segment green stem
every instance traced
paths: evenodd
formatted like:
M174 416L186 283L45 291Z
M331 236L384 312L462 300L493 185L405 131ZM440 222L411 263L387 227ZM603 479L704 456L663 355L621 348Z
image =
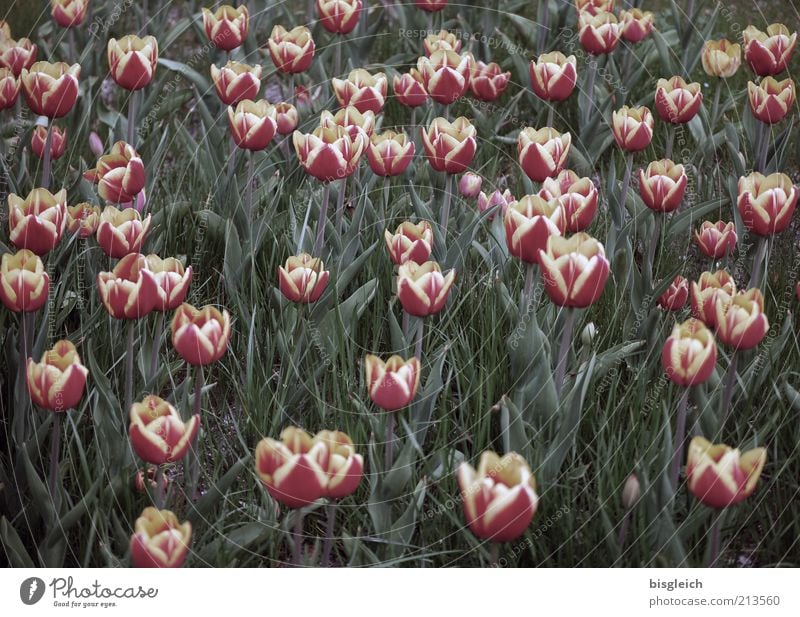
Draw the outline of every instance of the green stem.
M717 567L719 557L721 541L721 521L724 510L721 510L714 514L714 522L712 526L711 532L708 567Z
M330 183L324 183L322 203L319 220L317 226L317 231L314 246L313 256L319 257L324 243L325 229L330 198Z
M737 372L738 354L735 350L732 354L726 378L721 404L720 415L722 419L721 422L719 432L722 433L725 424L730 413L730 409Z
M54 416L52 431L50 454L50 466L48 486L51 498L55 501L57 492L58 470L60 459L60 450L62 426L63 414L67 411L55 411Z
M163 465L157 465L156 470L155 479L154 500L154 504L157 509L163 509L165 505L165 492L162 488L164 469ZM147 481L147 471L145 468L144 480Z
M416 341L415 352L415 356L419 361L421 358L423 342L424 328L425 321L424 317L420 317L418 320L417 336Z
M445 191L444 201L441 212L441 219L440 224L442 231L442 235L446 241L451 201L453 175L448 173L446 176Z
M761 122L761 142L757 165L757 170L762 173L764 173L766 169L768 152L771 134L771 126L767 123Z
M718 120L720 102L723 80L722 78L717 78L715 88L710 121L710 132L712 136Z
M347 177L340 179L337 197L337 203L335 220L337 233L342 234L342 229L344 213L344 206L346 187Z
M748 287L751 288L760 286L763 263L765 259L766 249L767 246L765 237L761 236L759 239L756 252L753 263L750 281Z
M381 236L385 227L386 215L389 210L390 191L391 187L390 182L390 176L385 176L383 184L383 198L381 210L379 214L379 224L378 235Z
M626 540L627 535L630 525L632 511L631 509L627 509L623 518L620 528L618 536L618 545L621 554L623 552Z
M330 567L330 557L333 541L333 535L335 527L335 521L336 511L334 503L328 503L326 506L326 513L327 517L325 538L324 539L321 566L325 568Z
M674 449L671 467L670 481L673 492L677 491L678 482L685 438L687 411L688 413L688 405L689 387L683 389L678 408L676 432L674 442Z
M161 311L158 313L152 344L150 370L150 381L154 380L157 372L161 338L162 338L165 319L165 312Z
M576 314L575 308L567 306L565 320L560 341L555 376L555 383L556 395L560 401L563 382L565 377L568 354L570 347Z
M663 214L660 212L654 212L654 229L648 252L647 271L647 281L652 290L654 287L654 281L655 265L657 249L660 239Z
M587 64L589 69L588 82L585 94L586 105L584 113L584 126L588 124L590 119L594 102L594 88L599 61L597 57L591 56Z
M499 562L500 542L491 542L490 547L490 567L499 567Z
M303 531L303 510L299 508L295 510L295 522L293 534L293 557L292 564L296 567L300 567L302 564L302 553Z
M136 91L131 91L128 102L128 110L127 143L136 149L135 137L136 115L136 106L138 94Z
M42 188L49 189L51 181L52 159L51 153L52 143L53 121L49 120L47 128L43 157Z
M667 137L665 151L665 158L670 159L672 158L673 149L675 136L676 132L676 128L674 124L668 122L667 129Z
M394 433L395 419L395 411L386 411L385 414L387 415L386 422L385 451L385 472L387 472L391 469L393 462Z
M552 104L553 103L548 103L548 109L546 126L549 127L553 128L554 114L554 108Z
M618 210L618 215L615 221L615 225L618 225L618 230L620 230L624 221L624 213L626 208L627 196L631 180L634 152L626 152L625 169L622 186L620 192L617 206Z
M124 419L129 412L133 402L133 388L134 356L133 349L135 326L135 320L129 319L127 323L126 368L125 381L125 406L123 410L123 424L125 424Z

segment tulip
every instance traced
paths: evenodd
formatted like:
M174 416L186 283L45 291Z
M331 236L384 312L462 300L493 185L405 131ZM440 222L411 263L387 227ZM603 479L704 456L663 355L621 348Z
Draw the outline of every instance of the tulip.
M162 259L154 254L146 255L146 267L153 274L158 288L158 298L155 304L154 309L162 312L175 309L184 302L192 277L192 267L184 268L182 262L175 258Z
M111 272L100 272L97 279L98 291L101 299L108 313L115 319L125 319L132 320L144 317L154 309L159 301L160 290L154 274L147 267L147 261L144 255L132 253L121 258Z
M296 152L301 165L309 174L322 181L327 182L347 177L354 171L366 147L368 139L364 133L360 131L354 135L343 127L338 125L328 127L320 126L309 134L304 134L299 131L293 132L293 141Z
M395 411L410 405L416 395L420 380L421 366L418 358L414 357L404 361L399 355L393 355L385 362L375 355L367 355L365 359L366 382L370 398L376 406L387 411Z
M630 474L627 479L623 488L622 497L622 503L626 510L631 510L638 503L641 496L641 489L639 481L635 474Z
M371 74L364 69L359 68L351 71L345 80L333 78L331 83L337 100L342 107L352 106L362 113L370 111L376 114L381 111L385 103L385 98L387 93L388 83L384 73Z
M51 8L51 15L56 23L63 28L68 28L82 24L86 15L89 0L50 0Z
M441 50L451 50L456 53L460 53L462 46L462 41L454 34L445 30L441 30L437 33L432 33L427 35L423 40L423 47L426 56L430 57L435 52Z
M183 303L176 311L171 325L172 331L172 344L181 357L187 362L195 366L207 365L217 361L224 355L231 335L231 323L229 313L225 310L221 311L210 305L198 309L187 303Z
M463 198L476 198L481 191L482 181L481 176L471 172L466 172L459 181L459 191Z
M692 315L712 328L716 326L716 304L720 302L727 303L736 292L736 285L730 274L724 270L719 270L714 273L704 271L700 276L698 281L692 283L691 292Z
M689 290L689 281L680 275L677 275L670 285L659 297L657 301L659 306L663 309L669 311L677 311L683 309L688 298Z
M429 261L420 265L412 261L407 261L398 269L397 295L404 310L411 315L418 317L423 317L435 314L442 310L449 294L455 278L455 270L450 270L446 275L442 274L441 268L438 263Z
M274 105L276 116L276 120L277 132L282 135L289 135L297 128L299 121L297 109L292 104L285 102L280 102Z
M334 431L324 430L317 433L314 437L315 442L325 443L328 456L320 463L328 479L324 496L330 499L339 499L354 493L360 483L363 473L363 457L356 453L352 439L345 433L341 431Z
M662 352L662 365L668 378L678 385L685 387L696 385L708 381L716 365L717 351L714 337L701 321L691 318L680 324L675 324L672 333L665 343Z
M789 77L779 82L772 77L766 77L758 84L748 81L748 97L752 114L763 123L772 124L779 122L786 117L794 105L795 101L795 84Z
M8 68L16 77L20 77L24 69L30 69L36 60L37 54L37 47L28 38L21 38L15 41L9 38L5 39L0 39L0 67Z
M134 201L138 194L145 188L146 180L144 163L134 147L124 141L117 141L112 147L109 153L100 157L94 169L87 170L84 174L84 178L98 185L98 192L103 199L111 203L124 203Z
M386 230L384 236L387 249L392 263L396 265L401 265L409 261L422 264L428 260L432 251L433 235L431 224L426 220L416 224L406 220L398 226L393 234Z
M11 69L4 67L0 69L0 111L14 107L21 88L21 81L17 79Z
M458 481L463 501L464 514L470 529L479 538L496 542L512 541L522 535L529 525L536 511L538 503L535 479L526 461L519 455L513 452L500 457L492 451L485 451L481 456L477 472L468 462L462 462L458 468Z
M459 117L451 123L446 118L436 117L427 129L421 127L422 141L426 156L433 169L437 171L443 171L449 174L462 173L471 163L477 148L475 127L464 117Z
M414 4L418 7L428 12L437 12L443 10L447 6L448 0L414 0Z
M57 412L63 412L75 407L82 397L85 388L88 371L81 363L80 358L73 343L67 340L59 340L52 348L43 354L41 362L37 363L31 358L27 359L26 376L27 386L33 403L42 408Z
M682 77L676 76L668 80L658 79L655 97L655 104L657 112L662 120L673 124L681 124L689 122L697 113L703 101L703 97L700 84L696 82L687 84Z
M508 189L503 192L496 190L488 196L481 191L478 198L478 210L482 213L496 206L500 206L500 210L503 217L505 217L509 205L517 202ZM494 214L489 214L488 220L494 220Z
M101 212L99 207L90 204L86 202L67 207L67 230L71 233L78 233L79 238L87 238L94 235L99 225Z
M90 149L95 156L99 158L104 153L104 149L103 142L99 136L95 131L91 131L89 137L89 145Z
M497 63L492 62L488 64L479 61L474 63L471 72L469 86L476 99L483 101L493 101L503 94L508 84L510 77L510 72L503 72Z
M221 69L212 64L210 70L213 83L217 94L224 105L234 105L246 99L256 99L260 87L261 65L252 66L234 61L228 61L226 65Z
M368 161L373 172L377 175L387 177L401 174L406 170L414 156L415 148L414 142L404 133L398 133L390 130L380 134L376 133L371 136L367 151Z
M622 27L613 13L607 12L598 12L595 16L588 12L582 12L579 17L579 41L588 54L597 55L609 54L617 47L622 33Z
M340 109L334 114L327 110L323 110L320 116L320 120L319 125L327 128L338 126L345 128L353 140L357 134L363 132L367 138L372 136L376 122L375 113L369 110L362 113L352 106L348 106Z
M591 322L585 326L581 333L581 342L583 346L587 347L591 347L594 340L596 336L598 330L594 323L595 322Z
M422 77L416 69L412 68L409 73L402 74L402 76L395 75L393 79L393 88L396 100L401 104L408 107L417 107L422 105L427 102L428 96Z
M143 88L151 82L154 74L158 58L158 43L154 36L139 37L135 35L126 35L118 40L111 38L108 43L107 53L110 70L112 77L117 84L123 88L133 91Z
M146 462L157 465L179 461L186 455L200 428L200 415L194 415L184 424L178 411L170 404L156 395L146 396L141 402L134 404L130 410L130 418L129 435L132 448L139 457Z
M595 15L599 13L609 12L613 12L615 5L615 0L575 0L575 6L579 15L582 13L587 13L590 15Z
M536 182L541 182L545 179L556 175L563 169L566 163L571 143L571 136L569 132L561 133L552 128L546 127L538 130L530 127L524 127L519 134L517 144L519 163L523 170L530 179Z
M136 521L130 544L131 562L134 567L141 568L177 568L182 566L191 543L192 527L190 522L180 523L175 514L168 510L159 510L153 507L147 507Z
M797 202L798 194L797 190L788 176L782 173L774 173L766 176L756 171L747 176L739 177L738 188L737 206L746 227L751 231L761 236L767 236L785 230L789 224Z
M14 312L33 312L38 310L47 302L50 285L50 279L39 256L27 249L22 249L14 254L8 253L4 254L0 263L0 301L10 310Z
M242 45L247 36L249 27L249 12L245 4L235 8L229 5L222 5L213 12L205 7L202 11L204 30L209 41L217 48L226 51L231 51Z
M698 231L696 231L694 236L696 243L702 252L707 256L713 259L717 259L733 252L737 241L737 236L734 223L719 221L715 223L708 221L704 221Z
M252 151L257 151L265 149L273 138L277 129L277 113L275 107L264 100L255 101L249 100L242 100L235 107L229 106L227 111L230 131L234 142L240 148Z
M581 178L573 171L565 169L560 172L556 178L545 178L538 195L547 201L556 200L562 206L566 220L565 231L571 233L582 231L589 227L595 216L597 210L598 192L590 178Z
M742 292L735 294L726 302L721 299L715 303L716 317L716 330L717 336L722 343L736 350L745 349L750 349L757 346L764 338L769 328L769 324L763 308L764 302L760 289L754 287Z
M77 99L78 91L78 82L81 68L79 64L69 65L65 63L34 62L29 69L23 69L20 75L22 90L28 105L35 114L46 116L51 119L63 117L72 109Z
M316 0L316 7L319 20L324 28L328 31L335 34L347 34L353 30L358 23L362 7L362 0Z
M290 301L303 304L316 302L321 296L329 282L329 271L325 270L323 262L318 258L314 258L306 253L301 253L296 256L289 257L283 266L279 267L278 271L280 292Z
M557 201L546 201L538 195L527 195L517 202L510 204L507 209L504 219L507 245L511 254L521 260L530 264L539 263L541 251L547 247L548 238L553 235L562 235L566 227L566 220L564 210Z
M284 73L293 74L301 73L307 70L311 64L315 51L315 44L309 29L304 26L298 26L289 31L280 25L275 25L268 40L268 47L271 58L277 70Z
M704 45L701 57L703 69L708 75L723 78L728 78L735 74L741 63L741 50L740 46L725 39L707 41Z
M647 207L657 212L670 212L676 210L682 202L688 181L683 165L675 163L668 158L650 163L645 170L640 170L639 177L639 190L643 201Z
M574 55L566 56L560 52L557 51L541 54L535 61L531 61L529 69L532 91L542 100L553 102L566 100L572 93L575 87L577 78L577 61Z
M626 105L612 113L612 132L617 145L622 149L628 152L634 152L643 150L651 143L653 132L653 117L648 107L630 107Z
M749 497L754 492L766 460L766 449L758 447L741 454L738 449L732 449L724 444L712 444L700 435L692 439L688 449L686 469L687 484L690 492L702 503L710 508L721 509L738 503Z
M64 154L67 143L66 130L60 127L53 126L52 129L50 149L51 149L51 160L56 160ZM40 159L45 159L45 147L47 136L47 128L38 124L34 129L31 139L31 148L34 154Z
M97 230L97 241L107 256L114 258L120 258L133 253L138 253L141 249L151 224L151 218L149 214L143 219L135 209L128 209L120 210L112 206L106 206L100 215L100 220Z
M649 11L643 11L637 8L621 11L619 19L621 25L622 37L627 41L634 43L638 43L647 37L651 32L653 27L654 17L653 13Z
M547 250L540 250L540 263L545 290L552 302L560 306L584 308L596 302L602 293L609 274L609 262L606 258L603 245L586 233L579 232L567 238L552 234L547 241Z
M745 51L745 58L753 71L760 76L770 76L778 74L787 68L797 41L797 32L792 32L783 24L776 23L768 26L765 33L751 25L744 29L743 36Z
M424 56L419 58L417 68L422 79L426 90L433 100L444 105L449 105L465 94L469 84L471 69L474 61L470 53L460 55L454 51L442 49L433 53L429 58Z
M53 249L60 241L66 226L67 213L66 202L67 195L66 190L62 189L54 194L43 188L38 188L32 190L24 200L20 197L13 193L8 196L10 241L18 248L26 248L39 255L44 255Z

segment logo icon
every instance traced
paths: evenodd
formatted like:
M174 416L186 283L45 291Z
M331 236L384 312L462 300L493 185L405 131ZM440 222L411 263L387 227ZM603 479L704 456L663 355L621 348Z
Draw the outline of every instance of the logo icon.
M30 577L22 582L20 586L20 597L22 602L27 605L32 605L40 601L44 594L45 590L45 583L41 578L35 577Z

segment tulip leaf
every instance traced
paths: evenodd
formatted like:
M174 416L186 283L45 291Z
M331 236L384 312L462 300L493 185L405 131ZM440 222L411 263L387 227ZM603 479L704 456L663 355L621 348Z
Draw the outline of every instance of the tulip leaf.
M2 547L5 555L8 560L11 567L20 568L34 568L35 564L28 553L22 541L14 528L5 516L0 517L0 540L2 540Z
M186 518L195 525L199 524L204 520L210 517L213 510L221 499L224 498L231 487L246 466L250 464L252 460L252 456L248 454L240 459L217 481L213 483L209 489L191 508L187 513Z
M204 96L212 92L212 87L209 78L202 75L196 70L187 64L174 60L162 57L158 57L158 64L170 70L178 73L196 87L200 95Z

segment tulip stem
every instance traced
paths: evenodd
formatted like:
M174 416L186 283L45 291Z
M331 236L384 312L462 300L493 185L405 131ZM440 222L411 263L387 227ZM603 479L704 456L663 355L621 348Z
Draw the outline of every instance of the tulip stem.
M440 224L443 238L446 240L449 215L451 202L452 190L452 181L453 175L448 173L446 176L445 191L444 201L441 212L441 222Z
M714 522L712 526L711 532L708 567L717 567L717 564L719 557L721 541L721 522L724 509L714 514Z
M299 508L295 510L295 522L293 534L293 555L292 564L296 567L302 566L302 550L303 528L303 510Z
M186 460L186 479L188 495L189 499L193 500L196 494L199 472L199 465L198 463L199 455L197 446L199 437L195 437L194 443L190 444L190 448ZM202 392L204 380L202 365L195 365L194 387L193 410L193 416L201 414L202 400Z
M546 126L551 128L553 127L554 115L554 108L552 104L548 103L548 109Z
M387 472L391 469L393 462L394 430L395 422L395 411L387 411L385 447L385 472Z
M142 24L140 30L139 29L140 36L144 36L148 22L148 0L143 0L142 5Z
M253 184L255 175L254 164L254 160L253 151L248 151L248 168L246 182L246 218L248 227L251 233L251 251L252 249L252 241L253 197Z
M133 372L134 364L133 349L135 322L132 318L127 321L127 336L126 359L125 397L125 405L122 411L123 417L123 425L125 424L124 419L129 412L133 402Z
M383 199L379 219L379 228L378 232L379 238L382 234L382 232L385 227L386 216L389 209L390 191L391 187L390 182L390 176L385 176L383 184Z
M588 62L589 68L588 81L585 94L586 106L584 112L584 128L589 122L592 112L594 97L594 87L598 66L598 59L593 55Z
M626 540L628 532L630 526L630 522L632 514L632 509L626 509L626 511L621 524L618 536L618 543L620 554L623 553Z
M342 55L343 35L339 34L336 38L336 51L335 58L334 73L333 77L339 77L341 73Z
M155 378L158 367L158 363L160 347L160 343L163 332L165 317L165 312L160 311L157 318L152 344L150 368L150 379L153 380Z
M335 221L337 233L342 234L342 229L344 210L344 202L347 178L340 179L337 196L337 204Z
M672 158L673 149L676 130L675 125L671 123L668 123L666 131L667 131L667 137L665 149L665 158L670 159Z
M491 542L490 547L490 567L499 567L499 562L500 542Z
M330 567L330 557L333 541L333 536L335 525L336 510L334 504L328 503L326 506L326 511L327 517L325 538L323 544L323 552L321 564L321 567Z
M421 358L423 344L424 328L425 321L424 317L420 317L418 320L417 336L415 348L415 356L419 361Z
M761 136L760 143L760 148L757 165L758 172L764 173L767 165L767 158L771 133L771 126L767 123L761 122L760 132Z
M671 484L673 491L677 491L678 483L680 472L680 467L685 439L686 423L688 407L689 387L684 388L679 401L677 417L677 423L674 444L674 449L671 467Z
M127 141L134 149L136 148L135 139L136 109L136 102L138 94L136 91L131 91L128 102L127 136Z
M633 160L634 152L626 152L625 169L621 190L618 201L618 218L617 222L621 229L622 224L624 220L624 213L626 208L627 196L630 184L632 173Z
M566 314L560 341L555 376L555 383L556 395L560 400L562 387L566 371L567 358L570 347L576 312L573 307L566 307Z
M229 182L233 176L234 172L236 154L237 150L237 146L235 142L231 136L230 141L230 155L228 159L227 170L227 181Z
M655 261L656 261L657 248L660 241L663 213L655 211L654 213L654 229L648 252L647 271L647 281L652 289L654 289Z
M43 156L42 188L49 189L50 187L52 162L51 150L52 146L52 140L53 122L51 119L48 124Z
M712 136L718 120L719 109L723 81L722 78L717 78L715 88L715 90L710 121L710 132Z
M165 502L165 494L162 488L164 469L163 465L157 465L156 467L154 496L154 504L157 509L163 509ZM144 480L146 480L147 476L147 470L145 470Z
M725 383L721 405L720 413L722 420L721 420L719 432L722 433L725 424L730 413L730 409L737 372L738 355L735 349L731 356Z
M50 454L50 465L48 486L51 498L55 503L57 491L58 469L60 461L60 454L62 423L62 415L67 412L54 411L54 417L52 431Z
M766 243L766 238L762 236L759 239L756 252L753 263L752 272L749 284L749 288L759 287L761 280L761 273L765 256L767 244Z
M330 183L326 182L323 189L322 205L318 222L313 254L315 257L319 257L324 243L324 239L327 214L329 206L330 190Z

